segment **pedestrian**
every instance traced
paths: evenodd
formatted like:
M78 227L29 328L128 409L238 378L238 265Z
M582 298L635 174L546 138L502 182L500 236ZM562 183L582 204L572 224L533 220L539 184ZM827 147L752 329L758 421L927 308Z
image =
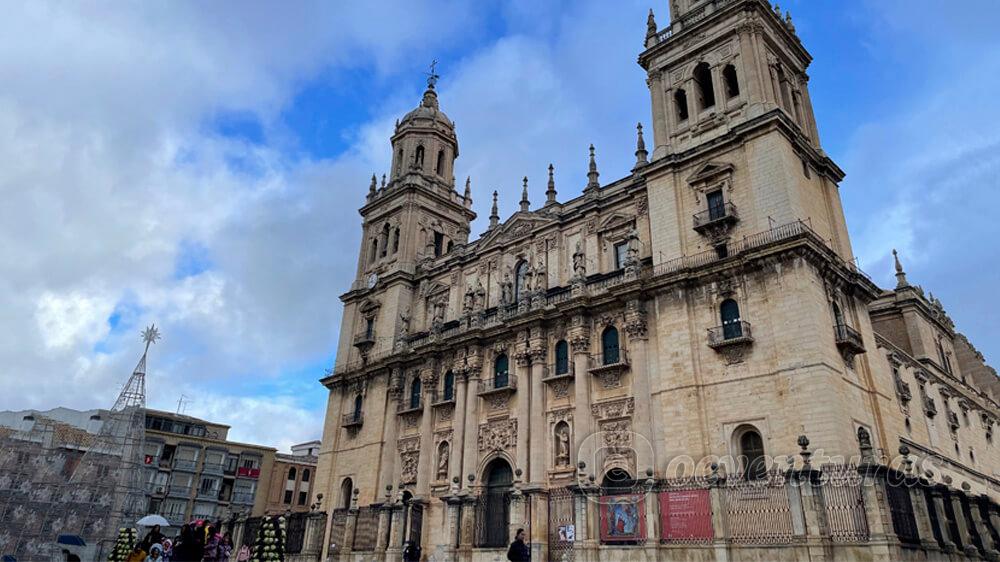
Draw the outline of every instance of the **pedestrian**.
M519 528L516 532L514 541L510 545L507 555L507 559L512 562L530 562L530 548L525 542L525 532L523 528Z
M222 557L222 550L221 546L222 540L220 536L216 531L214 525L208 523L205 530L205 545L203 553L203 562L218 562L227 560L228 556Z
M165 538L162 543L163 549L163 553L162 558L163 562L171 562L173 559L173 543L175 542L168 538Z
M145 562L163 562L162 551L163 553L163 548L161 544L157 543L153 543L149 551L149 555L146 557Z
M237 562L249 562L251 555L250 546L243 544L238 550L237 556L236 558Z
M220 546L220 561L228 561L233 551L233 544L232 539L230 533L224 533L222 539Z
M143 549L149 552L153 544L161 544L165 537L161 532L159 525L154 525L142 541Z
M145 562L146 558L146 552L143 550L141 542L137 542L134 546L133 550L126 559L126 562Z
M411 540L406 542L403 552L403 562L419 562L421 557L421 547L414 541Z

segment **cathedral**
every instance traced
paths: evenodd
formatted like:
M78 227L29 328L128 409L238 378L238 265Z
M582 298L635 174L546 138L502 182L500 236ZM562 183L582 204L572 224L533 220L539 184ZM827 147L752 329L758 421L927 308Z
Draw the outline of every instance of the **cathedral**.
M494 193L488 229L473 239L471 186L455 185L458 133L438 101L433 74L418 106L398 120L391 141L392 169L380 182L373 176L361 214L363 231L355 278L347 289L335 365L321 382L330 391L314 492L326 514L322 560L401 560L405 549L420 548L422 560L502 560L517 529L524 528L533 560L999 559L1000 453L993 441L1000 412L998 375L954 325L940 302L906 277L904 256L896 256L896 286L881 288L856 266L838 188L844 173L822 149L809 93L809 56L790 17L765 0L671 0L669 25L660 28L650 11L639 63L648 74L652 131L637 128L634 169L625 177L602 182L591 146L586 188L570 200L559 200L551 172L545 202L531 204L525 187L518 212L500 218Z

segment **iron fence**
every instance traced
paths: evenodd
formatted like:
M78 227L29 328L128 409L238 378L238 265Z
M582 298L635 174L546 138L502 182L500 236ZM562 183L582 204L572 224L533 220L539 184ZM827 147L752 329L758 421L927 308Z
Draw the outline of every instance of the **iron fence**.
M726 513L730 535L730 541L736 544L755 545L787 544L792 542L793 530L789 500L785 484L786 478L784 473L776 470L765 474L763 478L750 480L736 479L727 481L725 489L726 505Z
M258 533L263 521L263 517L251 517L244 522L243 535L241 541L242 545L249 546L253 546L256 541Z
M357 551L374 551L377 539L378 519L378 510L371 507L365 507L358 510L357 516L352 550Z
M569 488L562 488L550 489L548 500L548 528L549 532L548 551L548 558L550 562L572 562L574 558L573 544L576 539L574 499L574 494Z
M348 512L346 509L335 509L332 514L329 551L332 555L340 553L343 546L343 542L345 538L345 534Z
M475 519L475 543L477 547L500 548L507 546L510 515L511 492L506 490L486 491L477 497Z
M301 552L303 547L307 517L307 513L292 513L287 520L285 554L297 554Z
M890 479L885 482L886 498L889 509L894 530L900 541L904 544L920 544L920 539L911 499L910 488L899 479Z
M855 466L848 465L827 465L822 468L821 490L827 516L829 535L834 542L866 542L870 536L862 490L862 479Z

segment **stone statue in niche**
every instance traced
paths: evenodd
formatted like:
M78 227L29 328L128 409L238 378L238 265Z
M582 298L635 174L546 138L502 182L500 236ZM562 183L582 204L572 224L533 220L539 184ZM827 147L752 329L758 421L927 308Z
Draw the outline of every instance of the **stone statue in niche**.
M442 443L438 454L437 473L437 480L446 480L448 475L449 456L450 456L449 448L447 443Z
M474 295L474 308L479 309L485 308L486 300L486 292L481 282L478 279Z
M475 301L476 297L473 288L470 286L466 291L464 295L463 309L463 313L468 314L474 309L475 305Z
M573 268L575 277L583 280L586 276L586 256L582 249L581 243L578 241L576 244L576 248L573 257Z
M445 306L443 301L436 301L432 303L433 309L433 317L432 322L436 325L443 323L444 318Z
M561 424L556 431L556 466L568 466L570 463L570 447L569 442L570 438L568 428L565 424Z
M536 280L535 285L536 290L541 291L546 291L548 287L548 283L547 274L543 257L539 257L535 271Z
M626 236L627 244L627 262L633 263L638 260L639 248L639 234L634 224L628 232Z
M409 307L399 314L400 320L400 335L404 336L408 335L410 328L410 321L411 317Z
M504 273L504 277L501 283L501 304L509 304L513 301L511 276L509 271Z

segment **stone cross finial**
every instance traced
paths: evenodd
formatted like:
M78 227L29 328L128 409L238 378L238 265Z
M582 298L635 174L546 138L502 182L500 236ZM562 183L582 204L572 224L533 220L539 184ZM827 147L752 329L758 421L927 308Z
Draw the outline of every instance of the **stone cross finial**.
M657 26L652 8L650 8L647 19L647 37L650 36L655 35L657 31Z
M529 211L530 207L530 203L528 197L528 180L527 176L524 176L523 181L523 186L522 195L520 203L520 210L524 212Z
M368 197L371 198L375 196L377 192L377 176L373 173L371 180Z
M546 205L548 205L556 203L556 196L557 194L555 186L554 175L554 166L550 163L548 170L548 184L546 192L547 202L546 200Z
M895 275L897 279L897 289L906 287L910 287L909 286L903 267L899 259L896 249L893 249L892 252L894 259L895 271L896 271Z
M467 179L465 185L465 189L463 197L467 203L471 203L472 199L471 194L471 176L467 176Z
M439 63L435 60L432 60L432 63L430 65L430 71L428 74L427 82L428 88L432 89L435 87L436 83L440 77L435 71L436 65Z

